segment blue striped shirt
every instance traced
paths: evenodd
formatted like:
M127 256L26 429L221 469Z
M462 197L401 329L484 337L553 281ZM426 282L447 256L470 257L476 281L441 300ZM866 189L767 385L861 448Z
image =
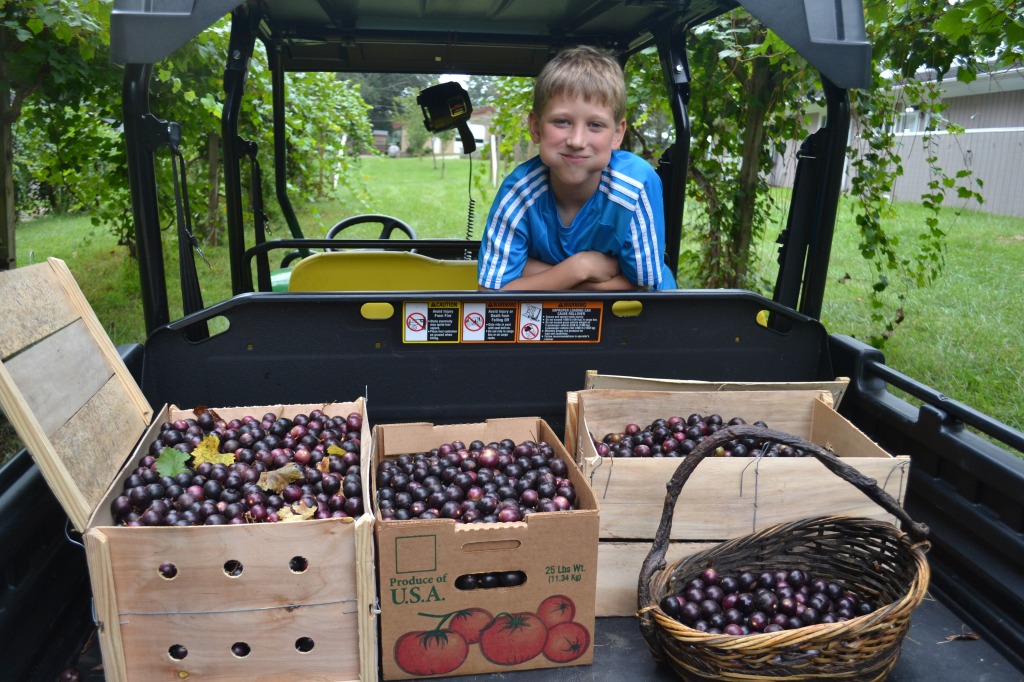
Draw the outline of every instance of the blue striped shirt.
M638 155L616 149L602 175L599 190L589 199L569 226L561 225L549 181L549 171L538 156L520 165L504 180L491 206L482 242L478 270L478 281L481 286L496 289L520 277L528 257L554 265L579 252L596 251L618 258L621 273L634 284L655 289L675 288L672 272L663 262L665 232L661 181L652 166Z

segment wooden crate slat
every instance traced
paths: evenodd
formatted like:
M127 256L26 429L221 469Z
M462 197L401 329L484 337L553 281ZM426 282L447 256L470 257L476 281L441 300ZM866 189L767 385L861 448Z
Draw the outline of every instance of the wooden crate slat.
M267 604L305 604L321 602L345 602L354 610L357 593L355 580L351 579L355 568L355 523L338 520L309 520L289 523L163 528L158 535L149 533L145 542L138 542L138 528L111 527L105 530L115 568L114 575L119 613L157 613L169 611L200 611L216 605L216 610L254 609ZM178 574L171 581L161 577L158 569L163 562L174 563ZM233 578L225 573L225 564L237 561L241 566L241 573ZM306 561L306 569L300 572L291 571L291 559L300 557Z
M48 459L36 458L41 470L59 480L61 485L67 484L75 487L87 505L82 511L87 522L90 513L102 500L115 475L147 426L142 415L134 412L124 412L124 406L128 398L125 386L112 377L72 418L53 434L50 439L56 452L60 453L58 469ZM53 488L54 483L48 474L47 480Z
M82 315L82 310L75 298L62 288L54 286L55 267L52 263L26 267L0 273L0 318L3 322L0 338L0 358L5 359L71 323Z
M194 615L188 613L122 616L121 627L127 669L132 671L132 680L302 680L306 682L333 682L360 679L360 665L358 653L351 640L356 630L357 613L354 604L324 604L293 609L279 608ZM167 651L175 643L186 647L188 654L181 660L174 660ZM242 641L250 647L250 653L244 657L233 656L232 645ZM313 648L304 654L296 648L296 641L307 637L312 641Z
M835 513L871 517L892 522L893 518L854 487L835 476L816 461L805 458L716 458L707 460L692 473L679 498L673 515L672 538L691 540L724 540L750 533L776 523ZM674 470L669 463L679 463L679 459L638 458L618 461L613 458L588 458L583 467L601 506L601 537L619 539L653 539L663 511L663 490ZM906 459L869 457L843 459L864 474L874 478L895 498L900 499L906 483Z
M629 617L637 615L638 581L643 562L651 549L651 542L633 542L601 541L599 545L596 610L597 617ZM700 542L680 542L674 541L667 544L666 561L668 565L694 553L710 549L718 543Z
M28 409L34 413L47 436L51 435L71 418L114 374L114 370L106 363L85 323L79 318L66 327L43 339L9 359L5 364L23 396Z
M608 433L619 432L631 421L643 427L648 425L655 419L678 415L685 419L694 412L703 415L718 414L726 421L734 417L741 417L749 423L760 420L766 421L770 428L806 438L810 435L813 418L812 406L815 398L822 395L830 398L830 393L819 391L779 391L703 392L673 392L622 390L596 390L585 392L582 397L587 425L591 435L599 440ZM577 437L587 437L581 431Z
M694 392L727 391L801 390L825 390L831 393L835 410L837 409L849 385L849 378L839 377L832 381L778 382L723 382L639 377L601 374L595 370L588 370L585 376L584 389L613 389Z
M102 531L92 528L83 537L87 552L94 605L94 617L98 626L97 631L103 658L105 682L128 682L123 646L117 613L113 573L113 565L106 536Z

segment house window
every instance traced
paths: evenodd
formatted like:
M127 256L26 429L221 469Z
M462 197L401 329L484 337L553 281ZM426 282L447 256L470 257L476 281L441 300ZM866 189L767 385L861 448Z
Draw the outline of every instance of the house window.
M928 114L920 111L913 107L907 107L901 115L897 119L894 125L893 132L897 134L909 134L921 132L926 128L928 120Z

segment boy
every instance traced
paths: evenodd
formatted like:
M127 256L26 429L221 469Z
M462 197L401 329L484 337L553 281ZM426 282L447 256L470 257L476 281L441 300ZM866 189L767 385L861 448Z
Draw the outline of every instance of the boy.
M632 153L619 150L625 131L626 89L622 69L612 57L592 47L582 46L562 51L543 68L536 81L529 127L532 140L539 145L539 155L517 167L503 182L490 209L477 266L480 290L623 290L675 288L675 282L663 258L664 222L661 180L649 163Z

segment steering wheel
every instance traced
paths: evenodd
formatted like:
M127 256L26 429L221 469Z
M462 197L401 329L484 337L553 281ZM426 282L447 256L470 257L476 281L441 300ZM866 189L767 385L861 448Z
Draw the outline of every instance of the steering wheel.
M327 231L326 238L333 239L342 231L352 226L367 223L382 223L382 229L378 239L390 239L392 234L397 230L406 234L409 239L417 239L415 231L406 223L396 218L380 214L362 214L343 219Z

